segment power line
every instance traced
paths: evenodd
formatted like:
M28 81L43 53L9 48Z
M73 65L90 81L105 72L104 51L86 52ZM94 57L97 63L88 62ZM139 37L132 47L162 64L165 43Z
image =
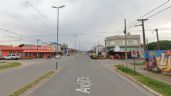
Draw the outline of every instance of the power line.
M0 30L2 30L11 34L12 33L16 35L21 36L27 38L32 39L36 40L35 39L27 36L25 36L21 34L16 33L6 29L0 27Z
M31 4L27 1L24 2L27 4L34 10L39 14L45 19L52 24L56 26L56 24L49 20L49 18L43 14Z
M142 18L150 14L149 14L162 7L163 6L168 3L170 0L168 0L167 1L159 5L159 6L158 6L136 19L137 19L131 22L127 25L128 27L127 28L130 28L138 24L138 22L136 22L138 18L139 19L139 18ZM128 25L130 25L129 27ZM159 14L160 12L158 13ZM152 16L151 16L152 17ZM149 19L149 18L148 19ZM136 22L136 23L135 23ZM135 24L134 24L135 23ZM132 24L133 24L133 25Z
M161 10L156 13L153 14L146 18L148 18L148 19L154 16L159 14L164 11L171 8L171 6L169 6Z
M13 32L11 31L0 27L0 30L2 30L11 34L11 33L17 35L21 37L18 37L19 39L22 39L23 41L23 37L24 37L28 39L35 40L33 41L37 40L37 39L29 37L30 36L24 36L26 35L19 34L15 32ZM16 38L18 38L16 37L17 36L11 35L0 33L1 34L7 36ZM41 41L47 44L48 43L42 40ZM26 40L25 39L25 41L26 41Z

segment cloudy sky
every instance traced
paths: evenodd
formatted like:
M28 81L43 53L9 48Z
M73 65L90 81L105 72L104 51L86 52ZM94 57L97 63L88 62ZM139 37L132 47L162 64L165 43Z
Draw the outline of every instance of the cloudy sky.
M98 43L104 44L104 39L106 36L117 35L123 35L123 21L125 17L128 23L134 21L149 11L168 0L1 0L0 7L0 29L4 29L7 31L0 30L0 36L1 36L0 40L1 44L14 45L23 43L32 44L36 44L36 39L42 40L41 43L48 42L56 42L56 19L57 11L51 7L52 5L56 6L65 5L65 8L60 9L59 42L62 43L67 43L69 46L74 48L75 40L76 38L77 42L77 47L83 50L87 50ZM169 9L149 19L145 24L146 29L151 29L146 31L148 41L152 42L156 41L156 34L152 30L156 28L163 29L168 29L166 30L159 30L160 40L171 40L171 34L170 36L171 26L171 9ZM132 27L127 30L132 34L142 34L141 27L136 27ZM171 1L165 5L152 13L142 18L147 18L148 16L152 15L161 10L171 5ZM134 22L138 25L140 23Z

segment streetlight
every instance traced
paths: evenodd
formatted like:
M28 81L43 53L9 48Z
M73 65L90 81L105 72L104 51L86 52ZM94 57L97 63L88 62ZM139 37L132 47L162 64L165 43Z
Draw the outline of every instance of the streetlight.
M37 54L36 58L40 57L39 56L38 50L39 44L38 46L40 39L37 39L37 52L36 56Z
M63 6L57 6L59 7L53 6L52 7L52 8L56 8L57 10L57 40L56 51L56 55L58 55L58 36L59 24L59 9L65 7L65 5L61 5ZM57 62L56 60L56 62L56 70L58 65ZM56 59L57 59L57 58L56 57Z
M57 10L57 42L56 51L56 55L58 55L58 37L59 25L59 9L65 7L65 5L61 5L63 6L55 7L57 6L52 6L52 8L56 8Z

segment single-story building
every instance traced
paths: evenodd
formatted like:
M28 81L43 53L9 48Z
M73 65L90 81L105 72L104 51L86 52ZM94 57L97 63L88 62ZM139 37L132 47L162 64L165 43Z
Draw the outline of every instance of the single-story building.
M45 58L54 57L56 54L56 52L53 47L49 46L38 46L38 47L35 45L30 45L18 46L14 46L0 45L0 56L4 57L10 54L15 54L15 55L20 57L21 58L25 58L23 59L29 58L27 59L36 58Z

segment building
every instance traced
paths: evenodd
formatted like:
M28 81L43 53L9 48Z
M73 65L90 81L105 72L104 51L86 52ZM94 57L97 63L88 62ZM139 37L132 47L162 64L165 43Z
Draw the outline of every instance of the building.
M114 55L118 54L123 57L121 58L124 58L125 48L125 35L116 35L118 36L113 36L107 37L106 36L105 41L106 53L107 51L110 55ZM127 47L128 57L130 57L130 52L134 50L135 50L139 52L141 51L140 35L132 35L128 34L127 37Z
M20 48L24 51L22 51L22 55L20 57L24 59L31 58L45 58L54 57L55 55L55 50L52 49L54 48L47 46L38 46L38 47L35 45L25 45L27 46L23 46Z
M53 43L53 42L49 44L46 46L52 47L55 52L57 52L57 45L58 47L58 54L63 55L67 55L69 50L68 45L64 43L65 44L61 44Z
M22 49L18 46L14 46L16 47L12 46L0 45L0 56L3 56L4 57L8 55L9 54L14 54L18 56L21 56L23 49Z
M4 57L10 54L16 54L14 55L21 57L19 58L27 59L25 58L29 59L38 58L43 58L54 57L56 52L55 53L55 49L54 51L53 48L49 46L38 46L38 47L35 45L24 45L24 44L21 46L14 46L0 45L0 54L3 58Z
M20 57L21 58L26 59L41 58L51 58L56 56L57 54L57 53L61 55L68 55L69 53L69 51L71 51L70 54L73 51L74 53L74 50L71 49L72 50L68 50L71 48L68 48L68 45L64 44L63 45L59 44L58 45L58 53L57 50L57 44L55 43L52 43L44 45L40 45L36 46L38 45L22 44L18 46L14 46L0 45L0 56L4 57L10 54L15 54L15 55Z
M100 55L102 51L103 53L105 46L102 45L98 45L94 47L94 49L97 55Z

